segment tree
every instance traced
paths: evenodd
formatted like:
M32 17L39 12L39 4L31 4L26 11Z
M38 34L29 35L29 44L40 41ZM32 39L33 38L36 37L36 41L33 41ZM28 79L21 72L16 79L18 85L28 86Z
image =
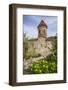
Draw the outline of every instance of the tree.
M54 41L53 39L52 45L52 49L51 50L53 57L55 57L56 60L57 58L57 39L55 39Z
M27 38L25 33L24 35L23 44L23 55L25 59L27 57L28 47L28 36Z

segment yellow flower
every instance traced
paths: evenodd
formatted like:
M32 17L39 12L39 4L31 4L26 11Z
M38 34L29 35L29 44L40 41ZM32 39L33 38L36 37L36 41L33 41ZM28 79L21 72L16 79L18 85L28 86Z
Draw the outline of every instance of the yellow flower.
M42 66L45 67L45 65Z

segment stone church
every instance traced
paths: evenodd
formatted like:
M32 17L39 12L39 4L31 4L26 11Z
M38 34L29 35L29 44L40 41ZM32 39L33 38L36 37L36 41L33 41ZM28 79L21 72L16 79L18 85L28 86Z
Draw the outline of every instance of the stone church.
M36 53L38 55L45 57L51 53L50 49L52 48L52 42L54 38L55 37L47 37L47 35L48 25L46 23L46 21L45 23L42 19L41 21L37 27L38 31L38 37L33 39L30 39L29 42L28 47L29 45L28 53L34 52L32 51L34 50L35 51L34 54Z

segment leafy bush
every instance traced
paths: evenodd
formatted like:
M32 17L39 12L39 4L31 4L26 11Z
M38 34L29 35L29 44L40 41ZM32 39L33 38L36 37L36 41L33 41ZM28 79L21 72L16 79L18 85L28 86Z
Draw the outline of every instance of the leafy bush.
M57 63L56 62L51 60L52 61L49 61L45 59L41 60L40 60L36 62L35 62L32 64L31 65L29 68L29 70L32 74L36 74L49 73L57 73Z

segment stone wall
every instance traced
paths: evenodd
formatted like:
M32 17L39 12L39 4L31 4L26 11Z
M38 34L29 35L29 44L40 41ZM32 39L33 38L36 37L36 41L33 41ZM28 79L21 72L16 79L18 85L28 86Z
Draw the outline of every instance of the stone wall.
M28 52L34 51L32 50L35 49L36 53L40 54L42 56L46 56L50 54L52 52L50 50L52 46L51 41L45 41L41 40L39 41L38 39L37 41L33 41L32 43L32 41L30 42Z

